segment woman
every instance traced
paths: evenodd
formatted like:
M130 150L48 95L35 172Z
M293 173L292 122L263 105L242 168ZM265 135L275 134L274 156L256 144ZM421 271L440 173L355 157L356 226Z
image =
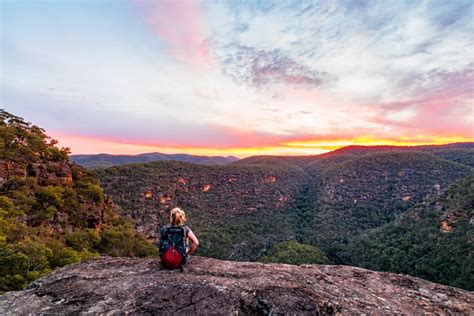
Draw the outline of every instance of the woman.
M174 208L170 214L170 224L163 227L160 231L160 255L163 265L168 268L182 268L183 265L187 263L189 256L195 252L199 244L198 240L195 235L189 227L185 225L186 219L185 212L179 208ZM190 248L187 248L190 240L192 243Z

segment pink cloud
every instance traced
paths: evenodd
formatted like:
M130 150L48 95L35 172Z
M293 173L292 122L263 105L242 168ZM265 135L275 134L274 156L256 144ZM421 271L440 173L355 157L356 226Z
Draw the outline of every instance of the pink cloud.
M206 27L202 9L198 1L184 0L163 0L157 1L137 0L133 0L137 7L141 16L157 36L166 41L169 51L175 58L189 62L194 65L199 66L205 66L212 65L212 61L209 53L209 45L206 37Z
M408 100L386 104L376 104L371 107L376 114L371 121L377 123L391 126L397 129L400 135L418 134L443 135L454 135L466 137L474 137L474 88L472 84L474 80L474 69L466 69L458 72L437 72L430 75L430 80L434 83L428 88L419 90L417 95ZM413 114L406 119L400 120L396 120L389 118L396 112L409 111Z

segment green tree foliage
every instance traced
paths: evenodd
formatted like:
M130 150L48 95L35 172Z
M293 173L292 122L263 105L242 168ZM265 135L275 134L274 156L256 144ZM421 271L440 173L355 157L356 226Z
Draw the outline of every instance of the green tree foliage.
M118 226L106 227L101 231L100 236L101 240L98 246L102 253L112 256L149 256L158 255L158 249L150 244L146 244L144 239L140 237L136 238L136 232L133 226L129 222Z
M46 135L44 130L28 122L26 122L20 117L11 114L3 110L0 110L0 156L7 160L25 163L37 161L43 158L55 161L67 160L70 148L56 148L57 141Z
M52 269L76 262L96 257L102 254L126 256L157 256L157 251L153 245L136 233L133 223L120 220L115 207L107 199L94 174L78 166L73 165L68 159L69 148L56 148L57 142L48 137L42 129L2 110L0 114L0 164L6 173L0 181L0 292L22 289L30 282L49 273ZM69 171L72 180L63 185L59 178ZM53 180L44 181L44 177L49 177Z
M275 245L264 255L259 258L258 261L266 263L284 263L297 265L304 264L328 264L329 260L324 254L321 250L316 247L310 245L304 244L299 243L295 241L288 241L286 242L282 242Z
M414 275L436 282L464 288L470 290L474 290L474 249L472 245L472 236L474 236L474 229L471 221L474 216L474 174L452 186L441 195L428 202L417 205L404 214L400 219L373 230L366 231L355 237L346 245L340 248L340 256L344 256L349 263L376 270L389 271ZM441 225L443 219L449 223L450 229L443 231Z

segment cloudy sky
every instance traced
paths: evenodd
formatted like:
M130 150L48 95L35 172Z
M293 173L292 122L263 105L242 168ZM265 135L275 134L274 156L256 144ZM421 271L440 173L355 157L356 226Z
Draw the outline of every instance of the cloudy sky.
M366 1L362 0L320 1L229 1L159 0L101 1L76 0L50 1L0 0L0 107L40 126L75 153L123 153L160 152L246 156L256 154L314 154L350 144L395 144L406 145L474 141L474 2L469 0L433 1Z

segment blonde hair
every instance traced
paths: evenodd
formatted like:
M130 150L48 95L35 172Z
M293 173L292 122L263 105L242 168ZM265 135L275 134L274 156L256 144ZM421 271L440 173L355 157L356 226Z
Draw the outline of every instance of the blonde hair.
M185 212L181 209L177 207L173 209L172 208L170 215L170 223L173 225L184 225L184 224L186 220Z

